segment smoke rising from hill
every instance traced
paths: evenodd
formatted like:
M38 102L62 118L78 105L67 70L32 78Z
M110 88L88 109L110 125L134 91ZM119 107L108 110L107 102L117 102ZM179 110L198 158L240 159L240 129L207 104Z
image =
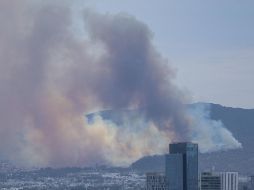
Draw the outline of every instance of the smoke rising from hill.
M196 125L203 117L201 113L197 118L185 110L185 95L171 82L175 74L167 62L156 50L152 43L152 34L147 26L133 17L125 14L112 15L108 14L101 14L84 9L82 20L87 37L82 37L73 28L74 23L71 8L65 3L58 1L51 2L47 1L35 1L1 0L0 5L0 21L1 25L0 40L0 123L0 156L20 164L28 165L53 166L73 166L88 165L98 163L125 165L144 155L159 153L167 150L167 146L170 141L183 141L198 140L207 151L216 150L218 138L223 148L236 148L242 146L223 126L212 128L215 123L209 122L209 117L201 121L208 126L209 130L215 130L212 136L200 125ZM114 109L131 108L142 108L143 112L135 122L135 126L130 126L128 119L121 127L109 121L104 121L98 116L93 123L88 123L83 115L92 111L106 108ZM227 131L228 135L225 139L221 132L221 128ZM198 138L200 132L207 135L206 139ZM205 146L208 141L210 146Z

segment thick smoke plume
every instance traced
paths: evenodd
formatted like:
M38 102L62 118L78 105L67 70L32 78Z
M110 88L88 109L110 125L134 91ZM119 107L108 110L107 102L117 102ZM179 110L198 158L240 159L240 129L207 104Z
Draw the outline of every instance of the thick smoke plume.
M208 115L202 109L190 114L185 108L185 96L172 82L174 74L166 60L161 57L152 44L152 34L147 26L129 15L120 14L116 15L100 14L87 10L83 11L83 16L78 22L74 21L71 6L59 1L40 1L0 0L0 7L0 109L0 157L21 164L31 166L83 166L98 163L121 165L126 165L138 158L146 155L166 152L169 141L192 140L200 143L201 150L206 151L215 150L223 148L236 148L242 145L218 122L210 120ZM102 109L138 109L142 110L138 117L131 121L127 118L124 123L119 126L112 122L103 120L98 114L91 124L86 120L85 114ZM75 30L83 26L84 32Z

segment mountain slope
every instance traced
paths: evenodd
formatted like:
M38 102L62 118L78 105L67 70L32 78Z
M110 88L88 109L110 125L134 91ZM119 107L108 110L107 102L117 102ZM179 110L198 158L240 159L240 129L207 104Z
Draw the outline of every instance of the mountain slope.
M204 154L200 154L199 159L200 170L209 170L213 168L218 171L239 171L240 173L249 174L254 173L254 135L254 109L246 109L225 107L215 104L210 104L211 108L211 118L217 120L221 120L228 129L233 133L234 137L242 143L243 148L241 149L209 153ZM132 164L131 168L143 171L162 171L164 167L164 155L160 156L152 156L144 157ZM151 166L151 162L152 164L154 159L155 165ZM198 104L193 104L189 106L195 106Z

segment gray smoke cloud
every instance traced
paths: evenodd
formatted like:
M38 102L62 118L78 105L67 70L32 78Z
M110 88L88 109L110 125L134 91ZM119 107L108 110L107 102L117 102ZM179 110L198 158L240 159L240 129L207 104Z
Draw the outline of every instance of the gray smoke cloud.
M0 0L0 7L0 102L0 156L19 164L31 166L81 166L102 163L118 165L126 165L138 158L146 155L166 152L168 143L172 141L195 141L200 143L201 150L207 151L241 147L241 145L225 127L218 121L212 121L203 109L190 113L185 109L186 95L171 82L175 74L167 62L156 50L152 43L152 33L145 24L126 14L101 14L88 10L83 10L83 16L78 24L84 24L85 37L75 30L74 25L78 23L73 20L73 11L68 3L57 1L38 1ZM126 120L120 127L109 121L105 121L98 114L92 124L87 122L84 115L95 110L110 109L118 110L123 108L134 109L141 109L142 113L133 121Z
M167 61L162 58L156 51L151 42L152 36L150 31L147 26L128 15L101 15L92 13L88 13L86 19L89 33L94 43L99 42L105 49L105 55L101 57L102 66L106 71L101 73L100 76L96 76L97 84L92 86L97 86L96 93L103 105L108 106L114 109L125 108L131 106L142 108L148 119L154 122L162 130L168 131L169 130L176 131L177 138L182 139L188 138L188 120L184 111L183 104L183 99L184 95L170 82L174 72L169 67Z

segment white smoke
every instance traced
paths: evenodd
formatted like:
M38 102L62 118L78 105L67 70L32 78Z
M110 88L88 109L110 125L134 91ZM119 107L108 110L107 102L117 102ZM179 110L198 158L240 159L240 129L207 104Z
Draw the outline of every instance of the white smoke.
M241 143L235 139L233 135L224 125L220 120L212 120L210 116L210 109L211 105L209 104L196 104L194 107L189 110L189 112L192 117L192 124L190 125L192 129L192 141L196 142L199 144L199 148L201 153L223 150L233 149L242 147Z

